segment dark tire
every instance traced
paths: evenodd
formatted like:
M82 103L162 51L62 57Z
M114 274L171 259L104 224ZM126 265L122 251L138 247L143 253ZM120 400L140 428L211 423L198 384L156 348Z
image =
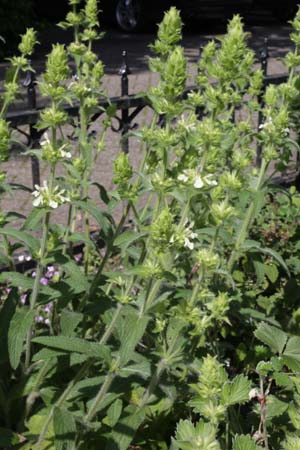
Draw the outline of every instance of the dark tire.
M143 4L142 0L117 0L115 10L115 16L116 22L119 28L124 31L133 33L139 31L143 28L145 18Z
M273 8L273 12L276 18L277 18L282 22L286 22L294 18L296 14L297 10L297 2L293 1L287 1L285 2L281 0L277 2L276 2Z

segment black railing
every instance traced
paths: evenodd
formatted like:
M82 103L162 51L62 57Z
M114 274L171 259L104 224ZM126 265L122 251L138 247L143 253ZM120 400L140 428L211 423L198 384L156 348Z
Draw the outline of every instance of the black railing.
M111 124L111 129L122 136L121 147L124 152L129 152L129 143L128 132L137 126L134 121L140 112L146 107L151 107L146 96L134 95L129 95L129 76L131 72L127 60L126 50L122 52L122 64L119 71L121 87L121 96L117 97L113 97L108 100L104 98L99 101L99 112L95 113L92 119L93 122L98 119L109 105L113 105L116 111L116 116L117 126ZM41 110L46 106L46 102L41 103L37 101L36 79L34 72L28 71L25 78L23 85L26 89L26 93L27 101L24 109L10 109L7 115L7 119L10 123L12 128L16 129L26 136L28 147L33 148L39 148L39 142L44 131L36 128ZM287 74L268 75L268 51L267 40L265 40L264 46L259 55L259 60L264 76L263 91L258 99L259 103L263 106L265 88L270 84L279 84L287 80ZM40 184L40 172L39 161L35 156L31 156L32 178L32 185ZM65 105L64 109L69 116L78 117L79 105ZM261 158L261 150L258 146L257 151L256 162L259 166ZM197 86L189 86L183 95L186 95L193 90L197 90ZM262 115L259 114L258 121L258 127L262 121ZM18 128L25 125L28 126L28 131Z

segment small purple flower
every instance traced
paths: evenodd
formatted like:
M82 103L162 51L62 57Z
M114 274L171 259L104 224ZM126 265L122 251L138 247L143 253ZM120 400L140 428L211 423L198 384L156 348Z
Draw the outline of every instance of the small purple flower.
M47 271L45 275L48 278L52 278L54 276L55 272L55 267L53 266L48 266L47 269Z
M40 283L43 285L48 285L49 281L48 278L44 277L41 277L40 279Z
M45 325L50 326L50 320L49 319L45 319L45 322L44 320Z
M44 322L44 319L42 315L37 316L35 318L35 322L40 323Z
M12 290L12 288L5 288L5 292L8 296Z
M33 278L37 277L36 276L36 271L33 271L31 275L32 275Z
M22 305L25 305L26 303L28 294L24 293L26 294L22 294L20 298L20 301Z
M77 263L80 263L82 259L82 254L78 254L80 255L75 255L74 258Z
M53 304L51 303L49 303L45 305L43 309L44 309L45 313L49 314L50 313L51 313L53 306Z

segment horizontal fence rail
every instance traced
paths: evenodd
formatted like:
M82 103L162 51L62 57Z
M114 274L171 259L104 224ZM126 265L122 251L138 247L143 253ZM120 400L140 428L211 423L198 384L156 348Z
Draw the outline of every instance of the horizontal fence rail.
M108 106L113 105L116 111L115 119L118 126L111 125L111 129L122 136L121 147L124 152L129 152L129 141L128 132L136 127L134 120L145 107L151 107L147 97L136 94L129 94L129 76L131 72L128 64L126 51L122 52L122 64L119 71L121 88L121 96L108 99L104 97L99 102L99 111L93 115L93 123L100 117ZM40 113L47 104L47 100L38 101L38 96L36 88L36 78L33 72L27 71L23 85L26 89L26 101L22 108L18 108L15 104L7 113L7 119L10 123L12 127L27 137L27 144L29 148L39 148L40 144L40 140L45 130L39 130L35 127L39 119ZM259 54L259 59L264 76L263 89L263 93L258 99L259 103L263 106L264 93L268 85L272 84L277 85L286 81L289 75L285 74L268 75L268 53L267 40L265 40L264 46ZM31 156L32 178L32 185L40 184L40 172L39 161L35 156ZM64 109L70 117L78 117L79 109L79 105L72 105L65 104ZM197 90L197 86L188 86L184 93L184 98L189 93ZM260 157L261 149L257 148L256 164L260 165ZM262 123L261 113L258 118L258 126ZM28 126L28 132L20 129L23 126Z

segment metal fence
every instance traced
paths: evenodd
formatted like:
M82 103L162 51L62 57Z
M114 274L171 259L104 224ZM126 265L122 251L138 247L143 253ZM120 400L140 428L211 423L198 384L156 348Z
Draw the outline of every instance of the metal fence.
M136 127L135 119L145 107L151 107L146 97L138 95L130 95L129 90L129 77L131 72L127 60L126 50L122 52L122 64L119 71L121 88L121 96L103 100L99 102L99 111L93 115L92 121L98 120L108 106L113 105L116 111L116 120L117 126L113 125L111 127L114 132L118 133L122 136L121 147L124 152L129 152L129 144L128 131ZM17 130L26 136L28 148L39 148L39 143L44 130L39 130L36 128L41 110L46 106L46 103L41 104L38 99L35 74L29 70L26 74L23 85L26 89L26 102L25 109L13 109L8 112L7 119L10 123L12 128ZM265 43L258 56L264 76L263 90L258 100L261 106L263 106L263 100L266 87L270 84L279 84L287 80L287 74L268 75L268 44L266 39ZM40 170L39 161L35 156L31 156L32 178L32 185L40 184ZM64 108L69 116L77 117L79 112L79 105L66 105ZM193 90L197 90L197 86L190 86L185 90L184 97ZM258 146L257 151L256 163L260 165L260 156L261 150ZM258 127L262 121L262 118L259 114L258 121ZM27 131L23 130L24 125L28 127Z

